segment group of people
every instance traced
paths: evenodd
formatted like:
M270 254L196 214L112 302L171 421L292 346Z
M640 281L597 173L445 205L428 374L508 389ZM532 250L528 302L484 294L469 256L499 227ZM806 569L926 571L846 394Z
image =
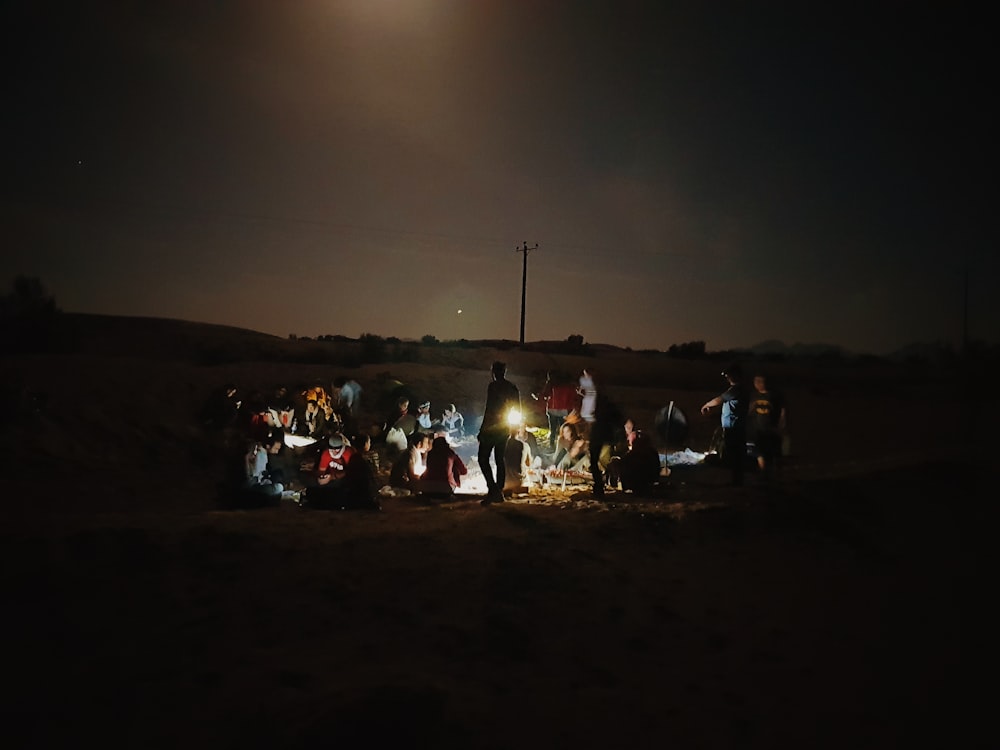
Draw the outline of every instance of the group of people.
M270 505L286 497L316 508L378 508L379 472L388 468L388 485L415 494L446 496L458 491L469 469L453 447L466 433L466 420L452 402L433 417L430 400L420 400L413 412L409 395L399 395L386 418L372 431L358 429L361 386L355 381L340 377L330 391L316 383L290 396L287 387L276 387L268 399L256 391L243 401L234 384L227 384L207 402L202 413L203 424L237 435L239 455L230 485L240 506ZM586 368L575 381L549 373L542 388L531 397L543 403L549 430L547 450L540 446L523 418L520 391L506 376L505 362L492 364L482 420L475 435L478 442L476 458L486 484L483 506L505 501L504 494L523 486L530 474L552 483L591 475L594 495L602 499L608 486L639 493L648 490L667 473L651 434L624 413L601 387L595 371ZM703 415L721 406L722 456L731 467L733 484L742 484L749 444L763 477L771 478L780 458L786 410L780 398L769 390L764 375L755 375L753 391L744 386L741 368L735 364L722 372L729 384L726 391L702 405ZM372 449L373 431L381 445Z
M267 396L255 390L242 400L234 383L227 383L206 401L201 414L203 426L224 434L224 448L231 452L229 475L222 488L224 502L237 507L258 507L278 504L282 498L302 502L305 493L312 507L378 507L375 493L377 464L369 438L356 428L362 387L354 380L338 377L330 390L318 383L308 386L294 397L285 386L278 386ZM296 445L309 447L303 462L303 453L294 449Z
M504 490L509 491L520 485L528 472L539 469L543 478L550 483L565 482L568 473L578 476L588 472L593 478L593 494L604 498L606 486L621 486L624 490L645 491L663 476L659 454L650 435L638 427L598 385L596 373L590 368L583 369L576 383L549 373L542 388L531 397L544 403L549 431L548 454L540 450L534 437L521 419L506 421L507 415L521 408L519 390L505 378L506 368L503 362L495 362L492 369L492 381L488 387L483 425L480 431L478 460L487 484L487 496L481 501L485 506L504 501Z
M394 409L381 426L359 427L361 386L354 380L338 378L330 390L317 382L292 395L286 387L278 386L266 397L257 390L242 400L234 383L227 383L207 400L201 412L203 426L224 433L226 445L232 450L229 478L224 486L224 498L237 507L262 507L290 499L312 508L378 508L379 473L385 460L390 463L390 483L419 491L436 493L445 494L457 489L467 469L448 441L464 435L465 419L454 404L447 404L440 415L432 419L429 400L420 401L415 412L411 411L409 396L399 395ZM372 434L379 436L378 450L372 450Z
M766 482L772 479L779 465L783 435L786 428L786 411L783 399L769 388L766 375L759 373L754 376L752 390L745 386L742 367L737 362L721 372L729 386L724 392L705 403L701 408L701 413L707 415L716 407L721 406L722 460L731 468L733 485L742 486L748 459L754 459Z

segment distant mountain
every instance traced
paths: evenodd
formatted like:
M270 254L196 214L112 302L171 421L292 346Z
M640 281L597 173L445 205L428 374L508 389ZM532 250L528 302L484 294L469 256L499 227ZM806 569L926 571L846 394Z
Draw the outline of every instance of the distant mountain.
M828 355L845 356L851 356L851 352L837 345L821 343L796 343L790 346L779 340L772 339L763 341L748 348L739 350L747 352L756 356L773 356L778 355L790 358L802 357L807 358Z
M956 349L950 342L935 341L933 342L912 342L886 355L887 359L900 362L919 360L928 361L939 361L956 357Z

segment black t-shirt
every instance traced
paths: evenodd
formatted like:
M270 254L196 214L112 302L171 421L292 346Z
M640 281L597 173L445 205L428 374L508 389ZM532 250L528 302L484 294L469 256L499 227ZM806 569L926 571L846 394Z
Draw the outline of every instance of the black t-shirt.
M780 398L773 392L760 392L754 389L751 393L749 404L749 415L753 429L758 432L776 431L779 423L782 406Z

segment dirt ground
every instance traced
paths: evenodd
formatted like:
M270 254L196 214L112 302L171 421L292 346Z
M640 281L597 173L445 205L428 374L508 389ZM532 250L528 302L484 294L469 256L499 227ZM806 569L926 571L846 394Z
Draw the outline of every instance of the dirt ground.
M447 502L385 497L382 512L309 512L290 503L262 511L219 511L212 491L219 470L190 414L209 388L223 382L303 382L320 368L269 364L216 367L77 354L15 362L18 379L49 395L44 412L31 412L31 431L5 432L5 455L13 457L3 529L4 729L17 747L75 746L85 741L128 747L302 747L399 743L419 747L858 747L974 744L979 613L968 595L983 583L992 464L951 441L961 417L928 427L908 418L906 393L887 403L882 383L836 384L792 391L790 421L798 447L779 482L731 489L724 471L707 465L676 470L660 492L641 498L620 492L598 505L585 488L524 495L485 509L471 496ZM471 413L485 394L486 371L416 363L391 373ZM618 386L617 396L647 415L664 397L676 399L690 415L722 385L706 375L703 388ZM691 422L693 447L700 450L712 424ZM362 385L374 384L384 367L357 371Z

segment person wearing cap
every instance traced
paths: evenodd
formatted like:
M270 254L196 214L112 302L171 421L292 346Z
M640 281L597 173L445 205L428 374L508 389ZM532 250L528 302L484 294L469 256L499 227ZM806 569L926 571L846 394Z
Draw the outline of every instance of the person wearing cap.
M509 435L508 417L511 409L516 409L519 413L521 407L519 391L515 385L505 378L506 364L497 360L491 367L492 380L488 386L484 415L478 435L479 446L477 459L487 484L487 494L480 504L489 505L495 502L503 502L503 488L506 479L504 461L505 448ZM495 475L490 463L491 455L494 459Z
M447 436L460 437L464 435L464 418L458 411L455 404L449 404L444 411L440 421Z
M732 472L732 485L737 486L742 485L747 452L746 446L749 399L749 392L743 383L742 370L739 364L732 364L721 373L728 381L729 387L725 392L705 403L701 408L701 413L706 416L714 408L721 405L721 425L723 432L723 461L729 464Z
M430 430L432 426L432 419L430 413L431 406L430 401L423 401L418 405L417 422L420 429L426 431Z
M316 486L308 488L306 495L306 502L309 507L320 508L379 508L375 498L374 477L367 462L348 442L341 432L331 434L327 441L327 445L318 458L315 478Z

